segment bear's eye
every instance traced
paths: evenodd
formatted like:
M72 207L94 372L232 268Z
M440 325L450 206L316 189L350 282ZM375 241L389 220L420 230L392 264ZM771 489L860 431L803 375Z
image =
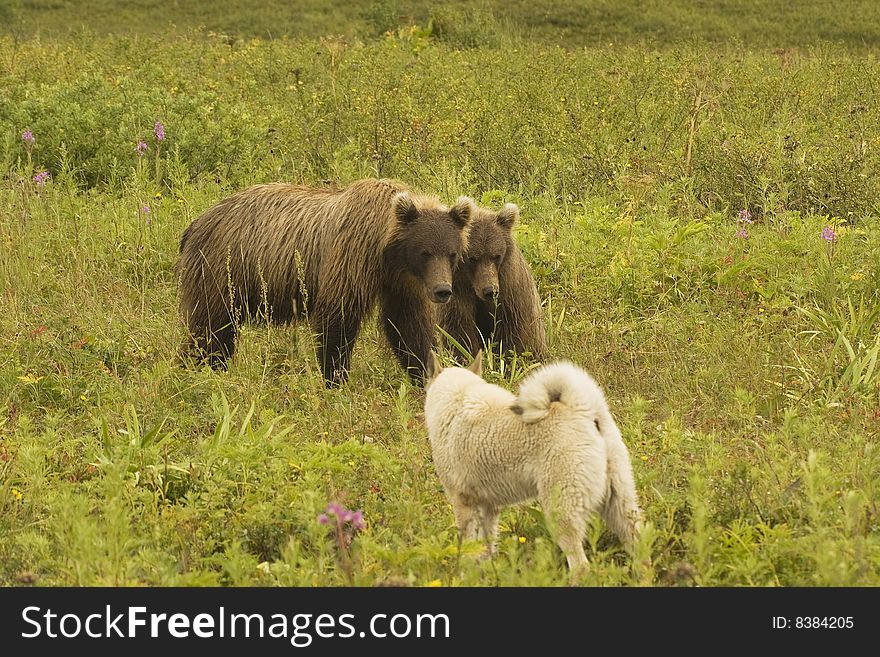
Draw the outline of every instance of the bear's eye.
M502 257L501 255L496 255L492 257L493 262L497 263L501 261Z
M423 258L427 258L431 255L429 251L427 250L423 250L421 253L421 257Z
M476 265L478 261L478 258L472 256L468 258L469 262L473 265Z
M455 261L458 259L458 254L456 253L453 253L449 254L449 259L454 262Z

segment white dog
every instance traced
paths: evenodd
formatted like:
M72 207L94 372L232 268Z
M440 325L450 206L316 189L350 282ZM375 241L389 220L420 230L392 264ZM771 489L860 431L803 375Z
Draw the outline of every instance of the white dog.
M589 514L598 513L629 549L633 544L641 519L628 452L599 386L586 372L570 362L557 362L545 366L524 378L518 395L482 380L481 351L470 366L443 368L432 352L425 406L425 413L435 468L451 502L461 538L472 539L482 532L491 551L497 532L501 507L538 498L572 572L588 564L582 543Z

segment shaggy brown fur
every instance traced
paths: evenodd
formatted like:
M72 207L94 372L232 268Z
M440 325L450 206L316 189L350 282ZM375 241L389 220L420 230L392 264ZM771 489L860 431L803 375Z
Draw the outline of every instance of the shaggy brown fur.
M243 320L289 323L306 316L317 337L317 358L328 384L345 381L353 345L363 321L379 301L385 334L400 364L414 378L422 378L433 341L433 303L444 303L451 296L453 273L465 248L473 201L463 196L451 210L435 199L411 193L398 181L366 179L340 189L311 188L278 183L253 186L222 201L199 216L184 232L179 250L180 308L191 337L183 351L205 358L214 367L224 366L234 351L237 330Z
M512 238L512 228L519 216L517 205L508 204L497 212L478 207L472 220L465 260L455 273L453 300L438 310L440 326L473 354L491 342L496 349L530 352L536 359L543 360L547 354L547 343L540 298L528 265Z

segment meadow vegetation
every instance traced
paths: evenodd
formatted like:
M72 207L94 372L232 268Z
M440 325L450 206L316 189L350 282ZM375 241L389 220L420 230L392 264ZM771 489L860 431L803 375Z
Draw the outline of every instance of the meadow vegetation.
M523 214L515 234L542 292L552 354L579 362L602 383L629 448L649 527L629 557L598 521L588 531L589 585L880 585L880 366L880 137L878 37L875 3L854 1L852 13L816 1L794 18L771 2L701 2L647 3L640 22L626 18L634 3L593 3L581 14L572 3L514 2L501 15L498 4L375 3L330 16L321 3L299 3L312 13L270 37L266 14L230 13L228 25L198 15L171 28L150 18L146 3L127 3L127 27L96 19L89 30L63 30L80 3L12 3L0 47L0 584L133 585L565 585L566 569L537 505L504 512L498 557L478 561L479 544L457 545L453 517L432 466L421 410L423 391L406 381L371 322L356 348L349 384L328 392L313 359L313 339L305 328L249 327L229 372L181 368L174 357L185 332L178 318L175 267L181 231L210 204L251 183L278 180L317 184L374 176L396 177L450 202L463 193L490 207L515 201ZM494 358L484 364L489 380L513 387L534 363L527 357ZM363 511L363 525L335 533L317 519L331 501Z
M0 30L22 37L59 38L85 30L101 34L184 35L195 29L223 34L227 39L270 38L313 38L320 35L338 35L351 39L370 40L406 26L432 24L440 37L469 34L478 40L516 38L569 47L642 43L658 46L679 42L713 44L737 41L756 48L809 47L819 41L836 42L848 48L863 49L880 45L880 8L874 0L847 0L836 7L826 0L639 0L364 0L340 4L323 0L265 0L259 3L244 3L233 0L214 0L210 2L178 2L174 0L64 0L5 0L0 6Z

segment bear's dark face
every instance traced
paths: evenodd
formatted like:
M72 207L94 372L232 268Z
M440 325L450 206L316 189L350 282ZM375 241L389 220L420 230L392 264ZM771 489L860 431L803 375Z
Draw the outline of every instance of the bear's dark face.
M512 230L520 212L515 204L507 204L499 212L479 208L472 222L464 263L460 272L467 280L477 297L484 301L492 301L497 295L500 289L499 272L508 254L514 248Z
M466 197L460 198L456 205L448 209L442 206L417 207L408 193L401 193L394 198L394 210L399 226L400 234L398 254L403 258L405 270L424 284L429 298L436 303L447 303L452 295L453 276L462 256L466 242L466 232L474 206L473 201Z

